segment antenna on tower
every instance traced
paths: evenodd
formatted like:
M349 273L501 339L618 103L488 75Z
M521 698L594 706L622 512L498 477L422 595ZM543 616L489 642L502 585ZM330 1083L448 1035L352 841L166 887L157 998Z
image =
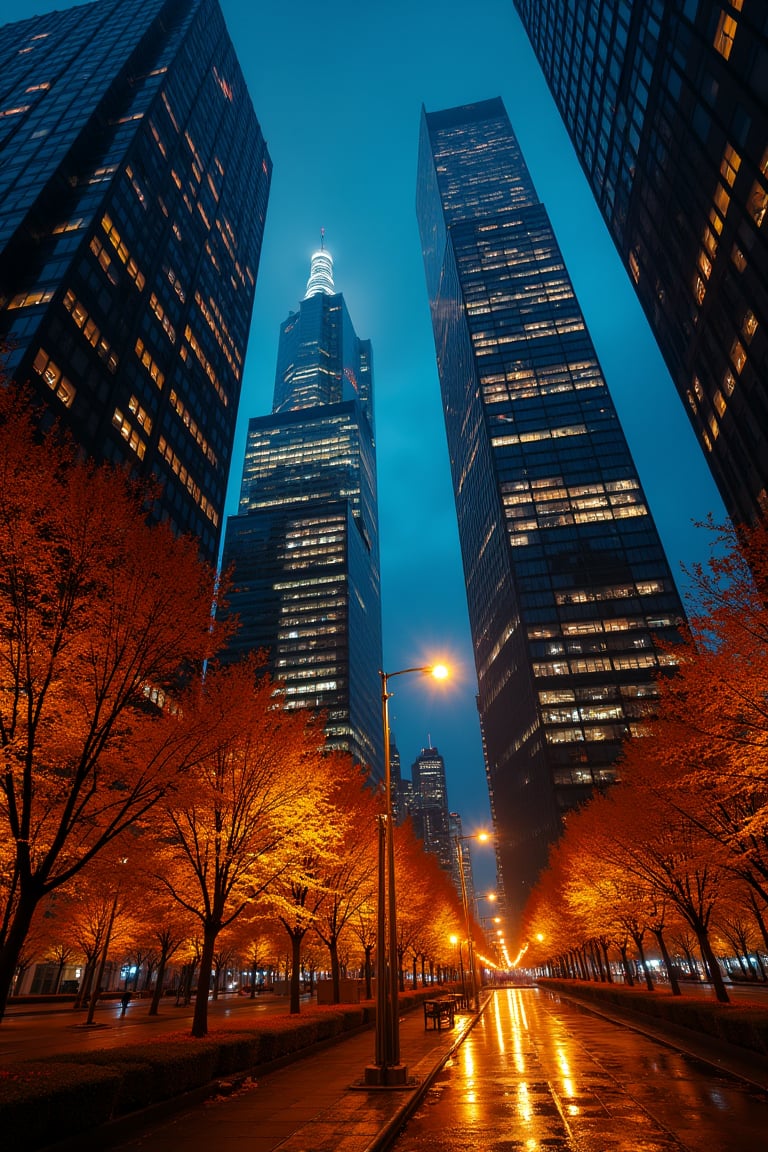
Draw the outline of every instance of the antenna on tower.
M320 244L321 251L324 250L324 227L321 227L321 246Z

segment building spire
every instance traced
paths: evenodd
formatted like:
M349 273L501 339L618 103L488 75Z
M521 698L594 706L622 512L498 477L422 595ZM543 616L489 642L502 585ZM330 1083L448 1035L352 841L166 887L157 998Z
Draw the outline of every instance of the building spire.
M314 252L311 258L310 276L306 287L305 299L318 294L335 294L335 288L333 278L333 260L331 254L324 248L324 228L321 228L320 239L320 248Z

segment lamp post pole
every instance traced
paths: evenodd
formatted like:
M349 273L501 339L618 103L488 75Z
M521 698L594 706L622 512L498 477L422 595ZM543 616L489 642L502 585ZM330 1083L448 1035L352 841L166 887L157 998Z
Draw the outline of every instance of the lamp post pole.
M400 1062L399 1012L398 1007L399 980L397 942L397 919L395 874L394 828L391 777L389 723L388 717L389 681L392 677L413 673L431 674L443 679L448 672L441 664L408 668L391 673L380 671L384 756L385 813L382 819L384 824L383 833L380 824L377 926L376 1031L375 1050L375 1064L365 1068L365 1085L382 1087L404 1087L408 1080L408 1067Z
M460 880L461 894L468 948L468 961L470 969L470 981L472 1001L472 1010L478 1011L478 1000L476 979L474 950L470 920L463 855L461 845L463 841L473 838L457 835L455 839Z

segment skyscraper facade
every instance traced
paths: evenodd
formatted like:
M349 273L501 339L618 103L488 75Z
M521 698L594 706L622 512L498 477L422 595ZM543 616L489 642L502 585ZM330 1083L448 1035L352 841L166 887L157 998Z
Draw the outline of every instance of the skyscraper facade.
M313 256L306 296L281 326L272 414L249 422L238 515L228 519L222 564L233 582L228 611L236 613L241 625L230 646L230 657L261 649L267 653L271 675L282 684L287 707L307 707L324 714L329 745L347 750L377 778L383 777L383 736L380 711L381 619L376 464L373 413L372 355L370 342L356 337L343 296L334 289L332 257L323 245Z
M436 856L441 866L447 873L452 874L454 853L450 834L447 786L444 760L436 747L430 746L422 749L411 768L412 792L412 816L415 833L422 842L425 850Z
M616 778L616 759L627 733L641 733L657 692L653 676L670 657L659 650L658 639L673 640L683 611L627 445L546 212L538 198L501 100L422 115L417 208L442 394L479 691L478 700L496 833L497 860L511 916L518 914L568 811Z
M44 424L59 420L88 454L158 478L154 516L199 537L202 555L216 562L230 460L271 176L270 158L217 0L102 0L0 28L0 337L8 345L5 372L44 404Z
M579 0L514 0L598 204L653 331L731 517L744 524L768 516L768 82L768 17L764 4L741 0L606 0L591 5Z

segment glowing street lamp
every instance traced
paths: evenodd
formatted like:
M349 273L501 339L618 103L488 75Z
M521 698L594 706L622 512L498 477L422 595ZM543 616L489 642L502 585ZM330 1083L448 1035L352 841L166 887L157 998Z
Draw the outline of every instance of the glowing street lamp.
M389 682L393 677L414 673L432 676L441 681L449 676L448 668L443 663L408 668L389 673L380 671L385 775L385 815L380 822L377 934L375 1063L365 1068L365 1085L383 1087L403 1087L408 1083L407 1066L400 1062L398 994L397 930L395 875L394 830L391 779L389 721L388 716Z

